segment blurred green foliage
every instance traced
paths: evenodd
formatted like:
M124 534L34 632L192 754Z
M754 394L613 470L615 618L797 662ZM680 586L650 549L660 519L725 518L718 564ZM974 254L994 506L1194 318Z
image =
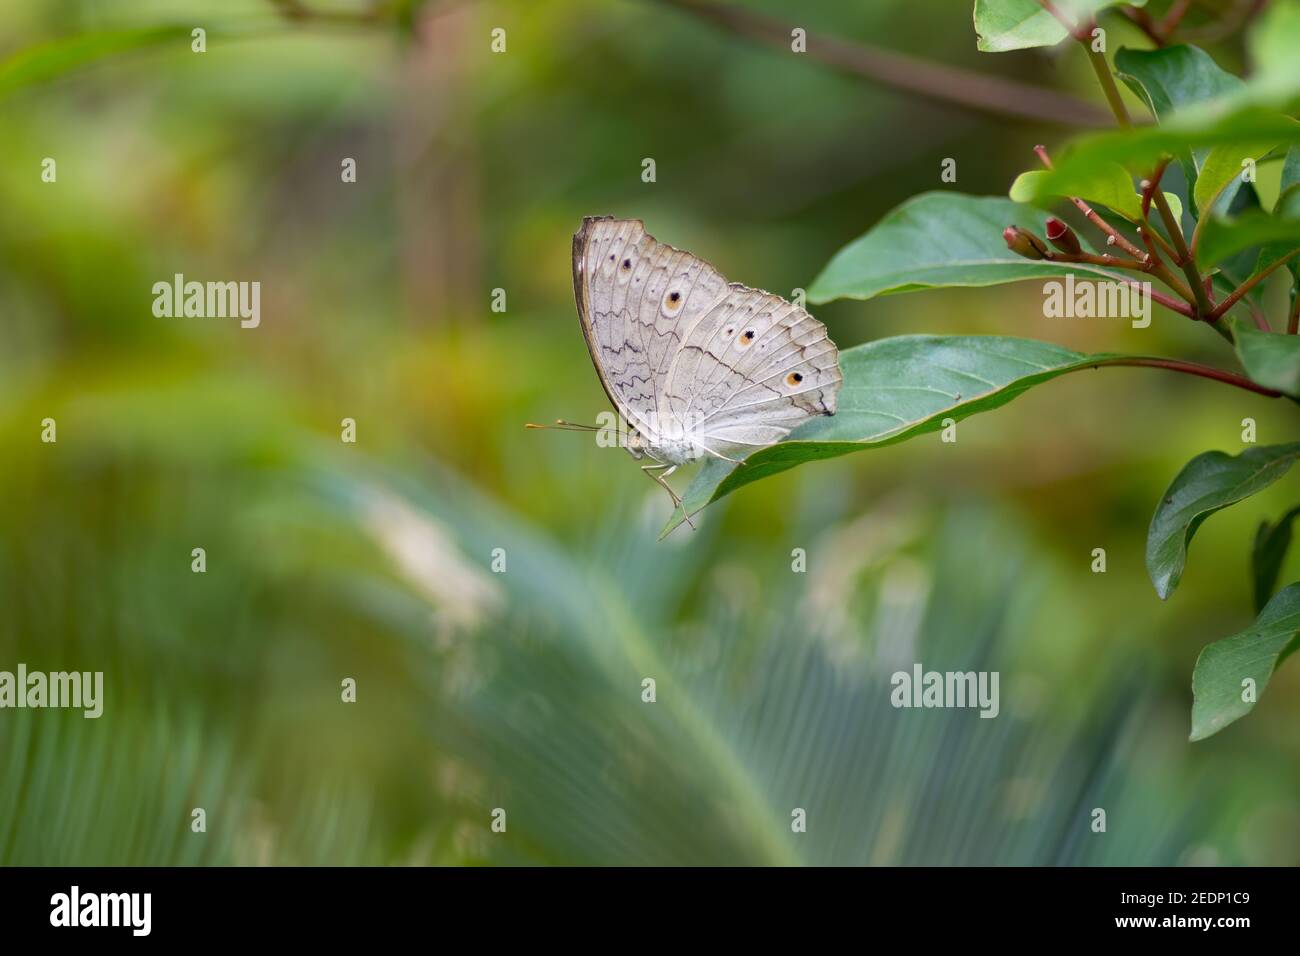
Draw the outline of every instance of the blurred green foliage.
M1205 524L1177 596L1161 605L1143 574L1143 545L1152 505L1183 462L1206 448L1237 449L1242 417L1257 418L1261 443L1289 435L1288 412L1269 400L1143 369L1070 375L963 427L958 445L925 440L801 469L748 488L657 545L668 501L628 460L578 436L524 432L527 420L589 419L606 406L573 316L568 239L585 214L642 217L657 236L712 260L729 277L778 291L807 286L832 253L909 195L939 187L940 161L955 156L961 192L1000 195L1056 131L921 103L733 38L655 3L409 3L377 20L287 18L280 3L16 1L0 8L0 58L96 35L157 39L7 83L0 118L0 666L105 671L105 714L0 710L0 861L8 863L1300 863L1300 668L1281 669L1255 716L1198 746L1186 743L1190 669L1199 647L1250 623L1250 532L1295 497L1291 479ZM1164 352L1222 362L1221 343L1164 312L1147 331L1119 322L1043 319L1032 287L836 303L818 310L842 347L901 332L992 333L1049 339L1080 351ZM980 58L966 6L943 0L896 1L801 10L810 29L1093 96L1086 64L1058 50ZM918 660L934 670L1000 670L1003 714L893 709L887 675ZM180 271L190 278L262 281L262 324L153 317L151 285ZM1241 61L1231 37L1212 48L1227 66ZM790 833L791 807L808 810L808 833ZM507 29L508 53L489 53L491 28ZM208 29L207 53L190 52L189 29ZM356 445L338 441L343 417L359 423ZM1092 808L1107 809L1108 833L1090 833ZM791 549L807 549L808 573L791 573ZM489 831L492 808L508 810L507 833ZM192 808L207 810L207 833L189 832ZM207 573L190 572L192 548L207 549ZM357 679L357 703L340 702L342 678ZM640 182L644 156L656 157L658 182ZM57 183L41 182L42 158L57 158ZM339 181L344 157L357 159L358 182ZM45 417L58 421L57 444L39 441ZM491 289L507 290L507 312L490 312ZM640 702L645 676L657 679L657 703ZM1108 553L1106 574L1089 571L1094 547ZM492 549L505 548L507 573L491 573Z

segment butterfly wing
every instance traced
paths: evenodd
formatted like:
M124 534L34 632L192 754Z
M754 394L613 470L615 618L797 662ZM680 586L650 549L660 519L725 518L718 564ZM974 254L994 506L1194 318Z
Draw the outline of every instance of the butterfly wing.
M609 398L624 417L654 443L665 438L683 438L715 454L746 453L779 440L799 423L816 414L833 414L840 377L837 351L820 321L777 296L730 282L704 260L653 239L638 220L587 218L574 238L574 281L580 321L596 369Z
M673 416L682 423L689 439L713 454L743 457L756 449L776 442L813 415L834 415L842 379L837 350L824 325L801 308L773 294L732 283L728 295L688 330L665 385Z
M575 295L584 336L604 389L618 411L652 441L665 432L663 384L668 370L681 344L683 331L724 297L728 291L726 280L706 262L648 236L641 221L587 217L574 237L573 260Z

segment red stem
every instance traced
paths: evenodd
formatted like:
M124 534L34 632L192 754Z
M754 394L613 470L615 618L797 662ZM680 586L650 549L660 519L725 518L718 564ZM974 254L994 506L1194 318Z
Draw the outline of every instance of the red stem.
M1159 26L1159 31L1162 37L1161 45L1167 43L1191 5L1191 0L1175 0L1166 16Z
M1246 280L1222 301L1209 316L1210 321L1216 321L1220 318L1247 293L1276 269L1300 253L1299 248L1272 263L1269 267Z
M1186 374L1210 379L1270 397L1282 397L1282 392L1266 388L1242 376L1216 368L1172 359L1135 357L1125 358L1104 359L1097 362L1094 367L1107 366L1122 366L1162 368Z

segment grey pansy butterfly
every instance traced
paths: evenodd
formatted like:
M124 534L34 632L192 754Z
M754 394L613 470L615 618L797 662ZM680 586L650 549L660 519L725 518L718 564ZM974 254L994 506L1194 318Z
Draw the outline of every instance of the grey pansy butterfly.
M670 492L676 507L682 501L665 480L680 465L706 455L734 462L785 437L796 426L815 415L834 415L841 378L837 350L824 325L802 309L773 294L728 281L707 262L652 238L640 221L589 216L573 240L573 278L580 323L596 370L608 397L629 427L624 445L635 459L652 458L642 469Z

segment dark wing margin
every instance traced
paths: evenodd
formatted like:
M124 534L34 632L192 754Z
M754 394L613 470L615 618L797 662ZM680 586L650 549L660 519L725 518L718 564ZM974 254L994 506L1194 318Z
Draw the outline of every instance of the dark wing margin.
M594 328L589 317L590 313L587 300L586 261L586 251L591 223L613 220L614 216L596 216L583 218L582 227L573 235L572 267L575 301L582 332L601 385L615 411L621 413L621 406L614 398L599 357L597 346L593 339Z

